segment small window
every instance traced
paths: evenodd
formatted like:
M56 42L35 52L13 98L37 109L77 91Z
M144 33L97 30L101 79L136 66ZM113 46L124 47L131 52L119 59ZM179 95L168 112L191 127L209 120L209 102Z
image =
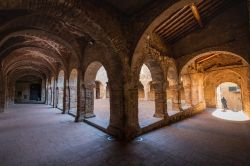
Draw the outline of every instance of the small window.
M230 92L240 92L240 88L237 86L230 86L229 89Z

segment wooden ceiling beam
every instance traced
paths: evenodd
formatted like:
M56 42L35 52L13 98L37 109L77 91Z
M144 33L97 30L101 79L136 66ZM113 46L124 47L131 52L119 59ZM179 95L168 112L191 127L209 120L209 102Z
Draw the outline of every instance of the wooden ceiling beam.
M194 16L196 20L202 29L203 25L200 15L199 11L195 4L194 3L190 5L190 7Z
M160 35L164 34L168 29L174 26L177 26L175 25L181 22L183 22L183 20L188 19L186 18L190 17L190 8L189 10L185 10L185 12L177 18L171 22L168 22L170 23L166 26L159 32L157 33Z
M168 18L164 21L158 26L156 27L154 31L157 33L161 32L163 28L164 30L165 28L168 24L169 23L171 23L171 21L175 21L174 20L179 18L180 16L184 14L184 15L186 14L186 10L184 10L188 7L186 6L184 7L176 13L169 18Z
M164 37L167 38L170 36L171 36L175 33L184 28L184 30L186 26L192 24L194 22L192 18L193 17L188 17L187 19L183 19L182 23L181 21L180 24L176 24L175 26L170 29L169 29L164 33Z

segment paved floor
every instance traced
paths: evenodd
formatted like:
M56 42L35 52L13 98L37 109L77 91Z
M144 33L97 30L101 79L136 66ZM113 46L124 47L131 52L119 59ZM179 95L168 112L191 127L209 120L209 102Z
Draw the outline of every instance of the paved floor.
M0 166L35 166L39 165L44 166L65 166L63 165L75 166L79 165L84 166L102 166L109 165L113 166L148 165L178 165L187 165L208 166L220 165L250 166L250 122L232 122L216 118L212 116L212 109L194 117L149 133L142 136L143 142L135 141L128 143L123 143L116 141L108 141L106 134L84 123L74 123L74 117L67 115L62 115L60 111L44 105L16 105L5 112L0 114Z
M95 105L94 109L94 113L96 116L97 117L86 119L89 121L105 128L107 128L109 124L110 110L110 106L109 99L96 99L94 105ZM149 101L139 100L139 113L138 117L139 119L139 123L140 127L144 127L162 120L161 118L156 118L153 116L155 112L155 102L153 101ZM170 116L175 114L179 112L178 111L174 111L169 109L168 112Z

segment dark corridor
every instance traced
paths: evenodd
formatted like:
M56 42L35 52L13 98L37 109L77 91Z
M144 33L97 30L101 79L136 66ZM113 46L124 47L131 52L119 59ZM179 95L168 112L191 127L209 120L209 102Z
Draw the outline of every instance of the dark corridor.
M41 84L31 84L30 87L30 100L40 101L41 99Z

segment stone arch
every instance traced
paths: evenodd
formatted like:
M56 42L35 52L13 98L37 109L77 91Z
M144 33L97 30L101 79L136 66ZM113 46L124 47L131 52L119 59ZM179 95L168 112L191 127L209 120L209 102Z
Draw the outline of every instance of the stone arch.
M106 129L108 128L110 120L110 103L108 100L107 103L101 103L103 108L101 110L96 106L100 105L100 104L96 102L95 98L100 98L100 94L96 94L97 89L98 89L100 93L100 87L96 87L102 83L98 80L96 80L98 71L103 68L104 70L104 72L106 72L109 79L109 74L105 67L101 62L95 61L89 64L84 74L84 84L85 104L85 117L88 118L92 118L96 116L97 117L93 119L93 122L100 126L104 127ZM99 121L102 121L102 123L100 123L96 120L99 119Z
M180 78L182 81L182 87L190 94L186 94L186 96L190 96L191 102L190 102L192 106L199 105L199 103L202 103L202 108L206 107L215 107L216 103L215 98L215 88L223 82L233 82L241 86L242 91L242 95L243 105L244 110L248 110L250 104L248 94L249 89L247 73L249 73L249 66L246 60L240 56L234 53L226 51L209 51L196 56L185 64L180 72Z
M239 73L236 72L229 69L222 72L213 72L208 74L204 79L204 95L206 103L206 106L209 107L216 108L216 88L221 84L225 82L230 82L236 84L242 89L241 87L244 87L244 81L243 76ZM244 107L244 103L243 101L243 105ZM243 96L243 94L240 95ZM242 94L242 91L241 92Z
M132 64L137 61L143 57L145 47L150 39L152 35L153 37L154 35L154 30L159 24L160 23L164 21L164 19L168 18L169 17L177 11L183 7L192 4L190 3L195 3L195 0L181 0L179 1L174 3L170 3L169 7L156 17L150 24L145 27L143 32L139 38L138 41L135 42L134 47L132 59Z
M65 74L63 70L60 70L59 75L58 73L57 83L57 87L56 89L57 93L56 91L57 97L57 108L61 109L62 110L63 110L64 96L64 84Z
M151 89L154 88L155 95L154 102L153 104L152 102L155 111L152 116L152 117L159 118L165 118L167 115L165 104L166 104L166 84L165 80L164 73L160 65L155 59L151 58L148 56L149 57L145 57L145 59L140 61L140 64L138 68L134 68L135 71L132 73L138 74L133 76L136 80L135 80L137 88L138 89L138 85L140 81L140 76L141 70L144 64L148 69L149 69L152 81L151 84ZM143 116L139 114L141 111L139 110L141 106L139 101L137 104L138 112L137 114L138 118L138 122L140 122L140 126L142 127L145 126L143 121L144 121L141 117ZM137 92L137 100L138 98L138 91Z

